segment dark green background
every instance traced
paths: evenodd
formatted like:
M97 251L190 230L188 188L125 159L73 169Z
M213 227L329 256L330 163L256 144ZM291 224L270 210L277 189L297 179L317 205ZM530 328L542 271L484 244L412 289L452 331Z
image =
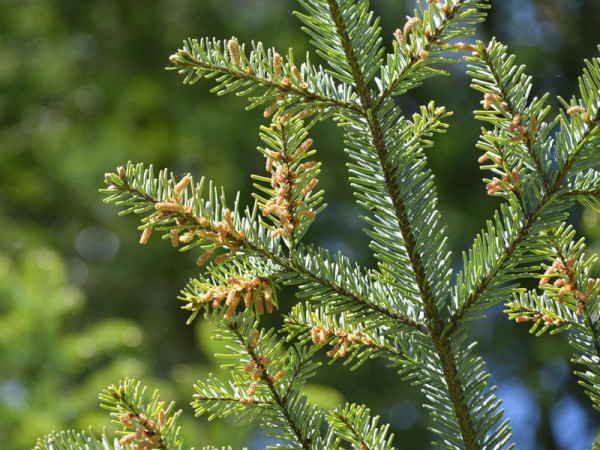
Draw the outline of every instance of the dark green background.
M155 235L147 247L139 247L136 217L116 217L117 209L101 203L102 174L129 160L170 168L177 174L205 175L224 187L231 198L239 189L243 200L250 202L250 173L263 171L263 158L254 150L259 143L257 129L264 121L260 110L245 111L246 99L210 95L211 80L185 87L178 73L164 70L170 56L186 37L238 37L241 42L259 40L283 53L292 46L300 58L310 46L291 11L298 6L291 0L161 0L103 0L99 2L8 0L0 1L0 441L5 449L31 448L36 438L53 429L105 427L108 416L97 407L97 392L127 375L137 377L186 410L184 423L189 446L229 444L261 449L265 444L256 428L222 420L207 425L203 419L194 419L189 405L194 381L219 368L208 336L209 326L200 320L190 327L176 297L189 278L197 274L193 254L179 254ZM500 306L471 328L512 421L518 448L581 448L589 445L598 425L598 416L576 384L567 362L572 352L561 335L536 339L527 334L527 327L508 322ZM582 0L493 0L489 21L478 28L478 38L486 41L493 35L508 45L534 78L536 96L548 91L567 98L574 93L583 58L595 58L599 41L600 3ZM456 76L434 79L398 101L407 115L432 98L454 112L447 135L436 138L436 146L428 152L438 183L440 205L457 262L499 203L486 195L474 148L480 125L473 120L472 110L479 107L480 95L470 90L463 63L449 67ZM343 401L365 403L392 425L398 448L427 448L432 439L418 390L404 383L379 360L350 373L339 363L324 367L310 387L312 397L328 406ZM326 191L328 209L317 219L309 239L367 264L372 263L347 182L341 133L331 121L315 126L312 135L324 165L320 184ZM394 29L401 27L414 7L412 1L372 0L372 8L382 17L383 39L390 46ZM571 218L590 239L590 252L597 248L597 214L575 210ZM288 306L294 298L282 296L281 303Z

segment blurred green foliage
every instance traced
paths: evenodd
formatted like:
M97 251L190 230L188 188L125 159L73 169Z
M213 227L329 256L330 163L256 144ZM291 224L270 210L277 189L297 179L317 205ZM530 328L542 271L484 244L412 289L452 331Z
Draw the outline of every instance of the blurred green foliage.
M0 254L0 293L2 313L0 320L0 352L2 356L0 362L2 407L0 411L0 431L10 443L8 448L26 448L31 445L32 436L43 434L66 423L83 426L87 423L97 425L105 423L104 416L95 405L98 382L131 371L140 374L146 371L146 363L129 350L142 344L142 331L133 321L117 318L100 320L81 331L69 325L85 308L84 293L67 282L63 262L59 254L47 248L30 249L14 260L4 253Z
M169 55L188 37L238 37L242 43L258 39L283 51L292 46L299 56L310 47L291 11L297 6L293 0L171 0L76 2L69 0L5 0L0 3L0 347L0 441L5 449L30 448L37 437L53 429L99 427L106 425L108 418L97 406L97 392L126 376L139 377L145 384L161 388L161 398L174 399L186 412L187 443L263 447L265 442L251 426L223 422L209 424L191 417L192 382L218 369L206 322L188 326L175 296L196 271L193 254L178 254L158 238L139 248L135 217L116 218L116 209L99 202L103 173L129 160L169 167L178 174L205 175L224 187L231 198L240 189L243 201L250 202L250 172L262 172L263 161L254 150L259 143L257 129L263 121L261 111L245 112L245 99L210 96L210 81L184 87L176 73L164 71ZM498 309L471 329L507 404L520 448L574 448L569 432L593 433L598 422L565 365L571 353L560 337L531 338L523 328L508 322ZM546 91L568 97L575 89L583 58L597 55L599 3L577 0L493 0L490 20L481 27L480 39L487 40L493 34L509 46L533 75L538 95ZM439 196L455 255L470 244L498 203L485 195L474 148L479 129L471 114L479 103L461 64L454 66L455 77L439 78L398 101L408 115L431 97L455 112L448 134L439 137L429 159L439 182ZM426 448L429 441L419 391L398 382L395 373L378 360L350 374L339 363L325 368L309 388L313 398L328 405L344 400L367 404L393 425L398 448ZM308 238L368 264L370 260L355 207L345 184L341 135L333 123L325 123L314 128L315 145L324 164L322 180L329 206ZM386 40L413 10L413 1L372 0L372 7L381 17ZM556 425L556 402L563 400L584 412L584 424L570 424L570 430ZM584 232L598 236L597 215L584 212Z

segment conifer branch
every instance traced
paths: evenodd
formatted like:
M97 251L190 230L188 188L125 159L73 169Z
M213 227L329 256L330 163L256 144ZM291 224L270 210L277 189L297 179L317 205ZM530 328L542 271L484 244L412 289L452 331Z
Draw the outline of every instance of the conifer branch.
M132 424L132 432L121 439L121 442L125 443L125 441L131 442L132 440L139 439L144 443L146 442L156 448L166 450L170 449L165 444L160 433L156 429L156 425L153 421L146 419L146 413L141 410L139 410L125 399L121 399L124 410L128 411L128 415L122 416L127 418L122 420L129 419ZM137 419L135 423L132 419Z
M232 414L251 419L259 417L266 434L304 448L338 448L341 440L361 449L390 449L392 438L364 406L350 405L327 414L328 432L320 435L325 413L307 402L301 388L319 364L312 361L320 347L331 346L326 355L357 367L371 357L385 357L405 378L421 385L440 445L446 448L501 448L509 442L510 430L481 358L474 355L475 343L468 343L465 323L491 306L512 296L507 306L510 320L533 323L531 333L569 331L576 361L586 369L578 374L595 407L600 409L600 288L589 276L595 257L583 260L583 241L573 242L574 232L564 224L575 200L600 211L600 59L588 60L580 81L580 98L570 100L551 123L544 122L547 96L529 101L531 82L500 43L450 44L447 40L473 35L473 25L485 17L486 0L427 0L395 35L394 49L383 65L379 21L369 10L369 0L300 0L307 14L297 13L318 52L330 66L328 72L312 66L309 59L297 68L291 50L286 61L275 51L254 43L248 56L238 41L190 40L170 59L191 84L204 77L216 77L218 94L250 95L257 88L264 91L251 99L251 107L270 102L263 115L274 118L271 126L260 128L268 177L255 175L255 206L241 213L237 200L232 208L211 184L208 200L202 197L204 180L196 185L188 174L178 181L164 170L155 179L152 168L131 165L106 175L108 201L127 207L122 213L143 214L141 243L146 243L155 228L176 247L205 249L196 262L209 268L199 279L192 280L181 297L194 316L211 305L220 321L217 338L228 341L227 356L234 359L229 385L212 377L196 385L195 413L221 417ZM442 72L431 65L448 61L442 51L471 51L469 72L473 77L472 87L484 94L483 109L474 116L493 125L491 130L483 130L477 146L486 152L478 160L500 177L488 180L487 193L505 200L464 258L464 268L451 289L451 266L437 204L436 188L423 149L432 146L431 135L445 130L446 110L431 103L407 120L391 98ZM314 154L303 120L315 114L316 119L334 115L344 128L351 183L359 204L367 210L368 233L379 270L366 270L320 248L301 244L301 238L323 206L322 191L315 191L321 163L307 158ZM178 444L172 423L154 396L148 410L135 389L126 383L124 388L112 388L103 395L120 423L133 429L122 440L169 449L162 436ZM298 343L287 348L274 330L258 331L257 317L278 307L275 293L280 284L299 286L297 297L308 301L295 304L282 330ZM518 283L525 278L540 279L540 291L522 289ZM553 140L549 135L556 124L561 125ZM237 311L243 298L244 312ZM538 273L543 262L547 272Z
M444 133L449 125L441 121L452 115L452 112L447 112L445 107L436 107L434 101L430 101L426 106L422 105L420 108L420 114L417 113L413 114L412 122L408 122L413 128L411 140L417 142L419 147L425 149L433 146L433 142L430 139L434 133Z
M332 308L327 305L320 308L313 308L309 302L305 304L297 304L285 321L285 326L290 338L294 338L303 344L310 341L319 348L327 344L333 347L326 353L329 358L345 358L344 365L352 363L353 370L369 359L379 356L386 358L394 365L410 362L403 350L389 340L392 335L396 339L403 334L402 328L391 324L380 326L370 321L354 323L348 313L339 315L333 314Z
M371 418L369 409L362 405L350 404L346 404L345 407L332 412L328 415L327 419L334 432L338 435L345 441L351 444L354 448L358 448L362 450L386 450L393 449L392 444L393 434L389 435L389 425L377 427L379 417Z
M299 13L295 14L307 25L302 29L312 37L311 43L317 48L317 52L327 61L331 68L329 72L336 78L347 84L357 83L353 74L358 68L363 76L356 87L364 89L381 65L381 57L383 52L377 18L373 20L373 13L369 11L369 0L341 0L337 1L309 0L299 0L309 15ZM337 31L342 21L347 32L345 37ZM350 48L356 57L351 61L346 58L346 53Z
M273 330L262 332L255 328L256 323L252 317L247 314L241 314L219 325L221 332L216 338L227 340L230 354L225 356L235 358L232 374L233 378L228 386L212 377L206 382L199 382L195 387L197 394L192 405L198 415L210 412L209 420L217 416L222 417L231 413L252 418L259 418L266 434L296 444L305 449L321 448L324 443L320 435L322 415L319 409L306 403L306 398L300 392L307 378L313 375L317 365L310 360L314 352L293 348L283 351L283 340L276 340Z
M577 351L572 361L583 366L587 369L586 372L574 371L581 378L580 383L592 401L593 407L600 412L600 325L597 317L592 317L587 304L583 312L583 325L579 324L571 325L573 333L570 343ZM598 292L596 291L593 300L594 311L597 311L598 305Z
M142 387L140 383L131 379L127 379L118 386L110 386L100 394L101 406L110 411L114 422L124 428L120 433L124 436L119 440L119 444L124 445L135 441L141 448L154 448L174 450L183 448L183 442L179 435L179 428L175 425L182 410L172 413L174 402L165 407L165 403L160 401L156 390L149 400L146 396L146 387Z
M366 118L368 122L371 144L375 148L387 189L395 211L398 228L402 234L423 302L427 311L429 319L433 314L431 308L434 303L423 265L418 252L416 243L405 206L401 198L394 169L390 162L389 154L379 120L370 113ZM353 52L349 36L338 10L336 0L327 0L328 6L342 43L344 52L350 66L361 104L364 110L370 110L372 103L372 97L364 81L362 71Z
M340 264L332 263L326 253L321 251L318 258L308 258L311 252L308 248L305 256L300 252L295 254L293 260L289 262L281 260L280 264L292 275L287 283L294 284L304 284L304 278L293 277L294 274L301 274L314 283L336 294L341 298L351 300L355 307L361 307L362 311L356 314L357 318L369 312L378 316L392 319L399 324L405 325L422 332L427 332L424 324L402 312L395 311L385 299L387 293L382 286L369 281L370 290L366 291L364 287L354 290L349 290L346 286L335 283L330 275L339 272L344 272L348 273L343 279L355 282L359 280L371 280L375 276L370 272L365 272L358 268L350 268L348 262L339 255ZM313 301L322 297L332 306L337 306L335 300L323 294L312 296ZM362 296L359 292L370 292L370 296ZM307 262L311 260L310 266L303 264L302 261Z
M576 190L571 190L562 194L562 196L566 197L581 198L579 197L597 198L595 199L600 198L600 189L586 190L582 190L574 189Z
M507 302L508 311L510 320L514 319L517 323L534 321L529 333L534 333L539 336L552 327L556 327L552 333L559 332L565 329L564 325L578 325L583 305L579 299L583 298L579 285L578 279L587 275L593 260L584 263L580 261L584 248L583 239L574 244L573 239L575 232L570 226L562 227L552 233L552 243L543 256L549 262L543 275L538 275L539 281L539 287L542 291L541 296L534 290L515 294L513 302Z
M524 66L516 67L512 65L514 55L506 57L505 48L493 40L487 48L481 43L477 44L476 56L464 58L469 62L483 64L490 78L483 79L482 69L472 73L475 67L471 67L471 74L486 81L472 86L485 93L484 108L487 112L493 107L494 114L475 116L479 119L493 121L495 128L502 127L502 132L496 140L491 133L485 136L496 145L498 159L503 163L513 165L516 159L504 151L503 146L509 147L508 152L512 151L532 169L536 171L544 185L549 185L547 173L550 166L550 160L547 150L549 146L543 133L554 126L543 123L543 119L550 110L549 106L543 107L549 93L539 100L535 98L529 102L527 97L531 88L530 78L523 74ZM501 139L506 140L506 135L513 136L510 140L503 145ZM522 144L526 149L526 153L519 151ZM534 144L539 148L534 150ZM541 127L542 134L538 135Z
M556 186L562 183L563 179L573 171L573 166L577 164L579 156L586 150L598 150L600 147L600 133L598 126L600 123L600 93L595 92L597 106L595 105L596 111L589 111L587 117L583 124L579 123L582 119L577 114L572 118L570 123L561 111L561 119L562 133L558 131L557 148L561 148L560 156L563 156L558 162L562 165L559 175L554 185ZM561 143L570 138L574 134L579 134L578 139L565 147L560 147ZM570 125L576 126L579 133L574 133L566 128ZM585 164L584 169L589 163L584 160ZM598 64L598 58L595 63ZM595 156L593 152L591 156ZM567 155L566 158L562 155ZM598 78L600 79L600 73Z
M222 403L230 403L236 406L245 401L247 397L241 397L237 398L235 397L221 396L199 395L195 397L197 401L207 402ZM245 406L260 407L272 407L277 405L274 402L270 401L257 400L253 400L251 404Z
M91 450L120 450L121 448L117 441L115 446L110 445L109 440L104 433L99 439L91 429L88 431L76 432L72 430L59 432L54 432L39 439L33 449L38 450L72 449L79 448L83 448Z
M570 343L577 352L573 361L586 367L588 371L584 373L578 371L574 372L583 379L580 383L584 386L596 409L600 409L600 369L597 365L600 361L600 331L597 321L598 293L597 280L589 277L593 264L598 260L595 255L584 261L585 244L582 239L574 243L575 232L571 226L560 228L555 234L555 245L550 249L549 258L552 262L547 268L539 283L539 287L544 291L540 297L533 291L519 297L507 304L510 319L514 319L517 323L533 321L530 333L540 336L552 326L557 326L552 332L559 332L568 327L571 336Z
M581 117L572 117L570 122L564 111L560 114L561 131L557 133L557 156L558 168L548 175L549 184L542 186L542 191L530 196L529 206L521 208L512 201L495 219L496 230L490 224L488 233L482 233L483 237L480 243L476 242L470 254L471 261L465 258L464 280L460 273L456 294L457 310L451 319L448 331L454 329L471 311L477 303L481 303L476 311L480 311L503 299L509 293L511 288L500 284L513 282L522 277L523 271L514 270L521 263L535 261L537 257L527 254L529 246L546 248L550 247L545 230L558 228L568 215L568 211L572 204L573 196L567 194L577 187L572 185L583 168L589 168L589 160L597 161L597 151L600 147L600 134L597 126L600 121L600 98L597 92L588 94L582 88L582 97L587 98L596 98L595 108L588 112L587 121L582 121ZM474 265L481 266L481 261L485 262L483 271L475 277L476 270ZM489 289L498 291L488 293L489 299L481 301ZM600 71L595 76L600 78ZM506 225L506 232L501 232ZM474 257L479 262L472 262Z
M190 243L181 250L188 250L197 245L211 245L228 249L227 258L235 258L238 253L243 259L250 255L261 257L275 264L279 269L278 274L294 284L310 283L367 311L392 318L402 324L424 331L421 323L374 301L351 287L363 285L359 291L372 295L380 291L371 281L364 284L364 280L371 280L372 276L360 268L352 269L346 259L341 266L324 259L324 253L315 258L310 249L306 248L306 253L294 252L292 259L282 256L270 236L266 234L250 213L243 219L237 214L236 207L232 213L222 204L216 205L216 192L210 192L212 200L205 204L201 197L203 180L197 186L191 181L177 194L181 203L173 201L175 183L170 180L166 171L161 172L158 180L153 178L151 168L147 172L142 165L135 166L129 162L128 167L106 175L106 181L109 186L104 192L111 195L104 201L130 206L124 212L153 212L145 220L147 224L167 230L179 229L192 230L196 243ZM189 304L188 309L197 310L199 304L205 304L214 297L201 301L209 289L197 291L194 285L182 297ZM343 286L332 274L346 272ZM265 273L256 273L258 277L265 278ZM316 271L305 265L309 261ZM387 293L379 295L380 299L386 297ZM217 265L222 262L215 258ZM190 185L194 190L188 192Z
M315 218L327 205L321 204L323 191L316 191L315 188L319 181L317 177L320 172L320 162L316 160L307 160L316 153L311 147L314 141L307 137L308 133L300 117L288 113L281 116L276 115L270 127L261 127L260 137L267 146L258 150L266 157L266 171L270 174L270 178L253 175L254 179L265 183L253 185L259 192L252 195L258 200L263 216L268 217L273 223L271 236L275 237L281 235L292 253L301 238Z
M245 342L245 338L238 327L238 324L235 320L227 323L227 325L246 349L251 360L255 362L256 371L260 371L260 378L269 390L274 403L278 408L296 437L297 442L301 444L302 448L309 450L311 449L311 439L303 433L301 426L295 422L294 415L294 411L290 410L287 400L292 384L291 382L285 394L281 396L275 385L274 379L275 374L270 374L268 369L265 364L265 360L255 352L255 347L251 345L251 342ZM301 365L299 365L295 374L297 376L297 372L302 370Z
M336 85L330 77L315 70L308 59L301 67L304 76L301 82L296 82L295 72L300 73L291 59L286 64L275 50L271 49L266 53L261 43L256 44L249 57L245 56L244 45L240 46L235 39L221 42L216 40L202 39L190 39L184 42L184 47L169 58L175 69L180 68L180 73L186 76L184 82L192 85L203 77L217 77L218 86L211 90L221 95L230 92L238 91L238 95L247 95L260 86L267 90L259 96L252 98L252 107L269 101L276 102L279 96L284 95L285 99L279 104L289 107L298 102L309 103L323 107L340 108L355 110L359 109L353 100L354 95L346 85ZM238 52L235 61L231 54L232 47ZM229 55L224 49L231 45Z
M387 147L381 123L376 112L365 114L370 137L370 143L375 149L389 197L392 202L396 217L396 224L403 238L405 246L429 325L430 335L436 350L443 373L450 402L452 403L464 445L470 449L480 448L476 438L476 431L468 408L464 390L458 372L449 336L442 336L443 322L439 313L436 303L420 253L405 204L402 198L396 173L391 164L390 151ZM336 0L327 0L332 19L336 26L348 64L352 69L352 74L360 101L365 111L370 111L373 104L372 97L366 86L360 66L357 62L347 30L337 7Z
M435 54L445 50L458 50L458 48L447 44L448 39L471 36L474 32L474 27L462 27L458 25L471 24L484 20L485 14L483 10L489 8L486 0L458 0L451 7L449 1L442 6L437 2L429 2L428 11L422 11L421 17L413 17L406 23L424 24L418 27L410 26L410 31L412 40L410 47L406 48L406 42L407 26L396 32L396 40L400 41L397 46L394 42L394 55L388 56L388 63L380 83L380 93L374 104L375 108L379 107L389 95L398 95L421 84L424 79L444 72L427 67L433 62L454 62L450 60L430 58Z

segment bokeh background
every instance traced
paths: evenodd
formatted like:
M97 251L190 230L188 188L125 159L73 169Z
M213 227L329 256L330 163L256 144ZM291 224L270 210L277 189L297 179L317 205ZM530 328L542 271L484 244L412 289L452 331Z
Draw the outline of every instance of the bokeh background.
M0 0L0 441L6 450L31 448L37 438L54 429L111 427L106 413L98 407L97 392L126 376L137 377L185 410L184 428L187 444L263 448L268 443L253 424L195 419L189 405L194 381L223 370L212 355L219 346L209 339L210 325L200 319L188 327L176 296L190 277L198 274L193 254L180 254L155 236L146 247L139 246L136 217L118 217L116 207L101 202L102 175L129 160L170 168L177 174L205 175L224 187L231 199L239 189L243 201L250 202L250 173L263 171L263 160L256 151L258 126L265 121L260 111L245 111L247 100L233 96L219 97L210 94L211 80L185 87L176 72L164 70L170 56L186 37L238 37L242 43L257 39L284 52L292 46L300 56L310 47L291 11L298 6L294 0L105 0L94 2L63 0ZM588 448L598 430L599 418L572 376L571 350L562 336L530 337L526 327L508 322L500 306L470 327L513 425L515 441L520 449ZM567 98L574 94L584 58L597 57L600 40L600 2L587 0L493 0L489 20L478 27L478 39L487 40L493 35L508 45L534 78L536 96L548 91ZM456 260L498 205L498 200L486 196L474 146L480 125L474 121L472 111L479 106L479 95L470 90L463 63L450 67L454 76L435 79L398 100L407 115L432 98L454 111L447 134L439 137L428 155L439 185L440 204ZM426 429L430 421L419 405L424 401L417 389L399 381L393 370L376 360L350 374L339 362L323 368L308 388L311 398L327 407L346 401L365 403L394 429L396 448L429 448L432 437ZM341 133L331 121L315 126L312 134L324 166L321 181L329 206L314 225L309 239L367 265L372 263L347 182ZM393 32L414 8L413 0L372 0L372 8L382 17L383 37L390 46ZM571 219L588 238L590 253L599 247L600 229L596 213L575 209Z

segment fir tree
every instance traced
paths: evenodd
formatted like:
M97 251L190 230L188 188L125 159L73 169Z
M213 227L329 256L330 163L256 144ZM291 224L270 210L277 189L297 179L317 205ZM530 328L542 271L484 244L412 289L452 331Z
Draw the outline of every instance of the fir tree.
M107 199L142 217L140 242L145 245L154 230L180 250L195 252L202 273L187 285L180 297L192 320L201 312L219 323L216 338L227 340L232 372L231 380L209 379L197 382L193 408L211 418L233 415L259 422L264 432L292 447L379 449L392 448L393 438L364 405L348 404L327 412L308 402L301 388L319 367L313 357L319 351L356 366L380 357L422 390L437 446L445 448L502 448L510 446L511 431L474 343L465 330L466 321L481 319L487 309L504 301L509 319L530 324L533 335L562 332L573 347L581 383L596 409L600 409L600 332L598 324L598 287L590 274L596 257L585 256L583 242L565 221L577 201L600 212L600 57L588 62L581 77L579 93L552 115L546 99L530 97L531 80L499 41L464 43L489 6L485 0L418 1L414 16L393 34L393 53L385 55L380 29L367 0L299 0L301 11L296 13L318 54L327 62L328 68L312 65L309 56L300 64L290 49L286 57L261 43L241 44L238 40L190 39L169 59L188 84L215 77L217 94L233 93L249 97L251 108L262 107L271 125L261 127L259 152L265 160L266 175L255 174L255 204L246 207L226 200L222 191L203 179L196 183L190 174L178 179L165 169L156 174L152 166L130 163L105 176ZM433 134L445 132L449 112L431 102L410 118L404 117L393 99L439 74L454 52L466 59L473 88L481 93L481 107L474 116L485 124L477 146L482 152L478 162L490 173L485 185L488 195L501 199L500 207L463 256L463 267L453 280L443 221L437 209L436 189L424 150L432 145ZM343 127L345 150L349 156L350 185L364 212L370 246L379 264L371 269L360 267L345 257L301 240L323 207L324 192L318 189L319 164L309 132L314 122L331 118ZM94 448L182 448L176 425L177 414L159 402L156 394L148 400L139 385L129 380L102 393L103 403L123 427L123 436L113 443L88 433L56 433L39 441L39 448L89 447ZM277 292L283 285L296 286L298 299L281 330L261 328L260 316L278 311ZM523 281L538 280L537 289L522 288Z

